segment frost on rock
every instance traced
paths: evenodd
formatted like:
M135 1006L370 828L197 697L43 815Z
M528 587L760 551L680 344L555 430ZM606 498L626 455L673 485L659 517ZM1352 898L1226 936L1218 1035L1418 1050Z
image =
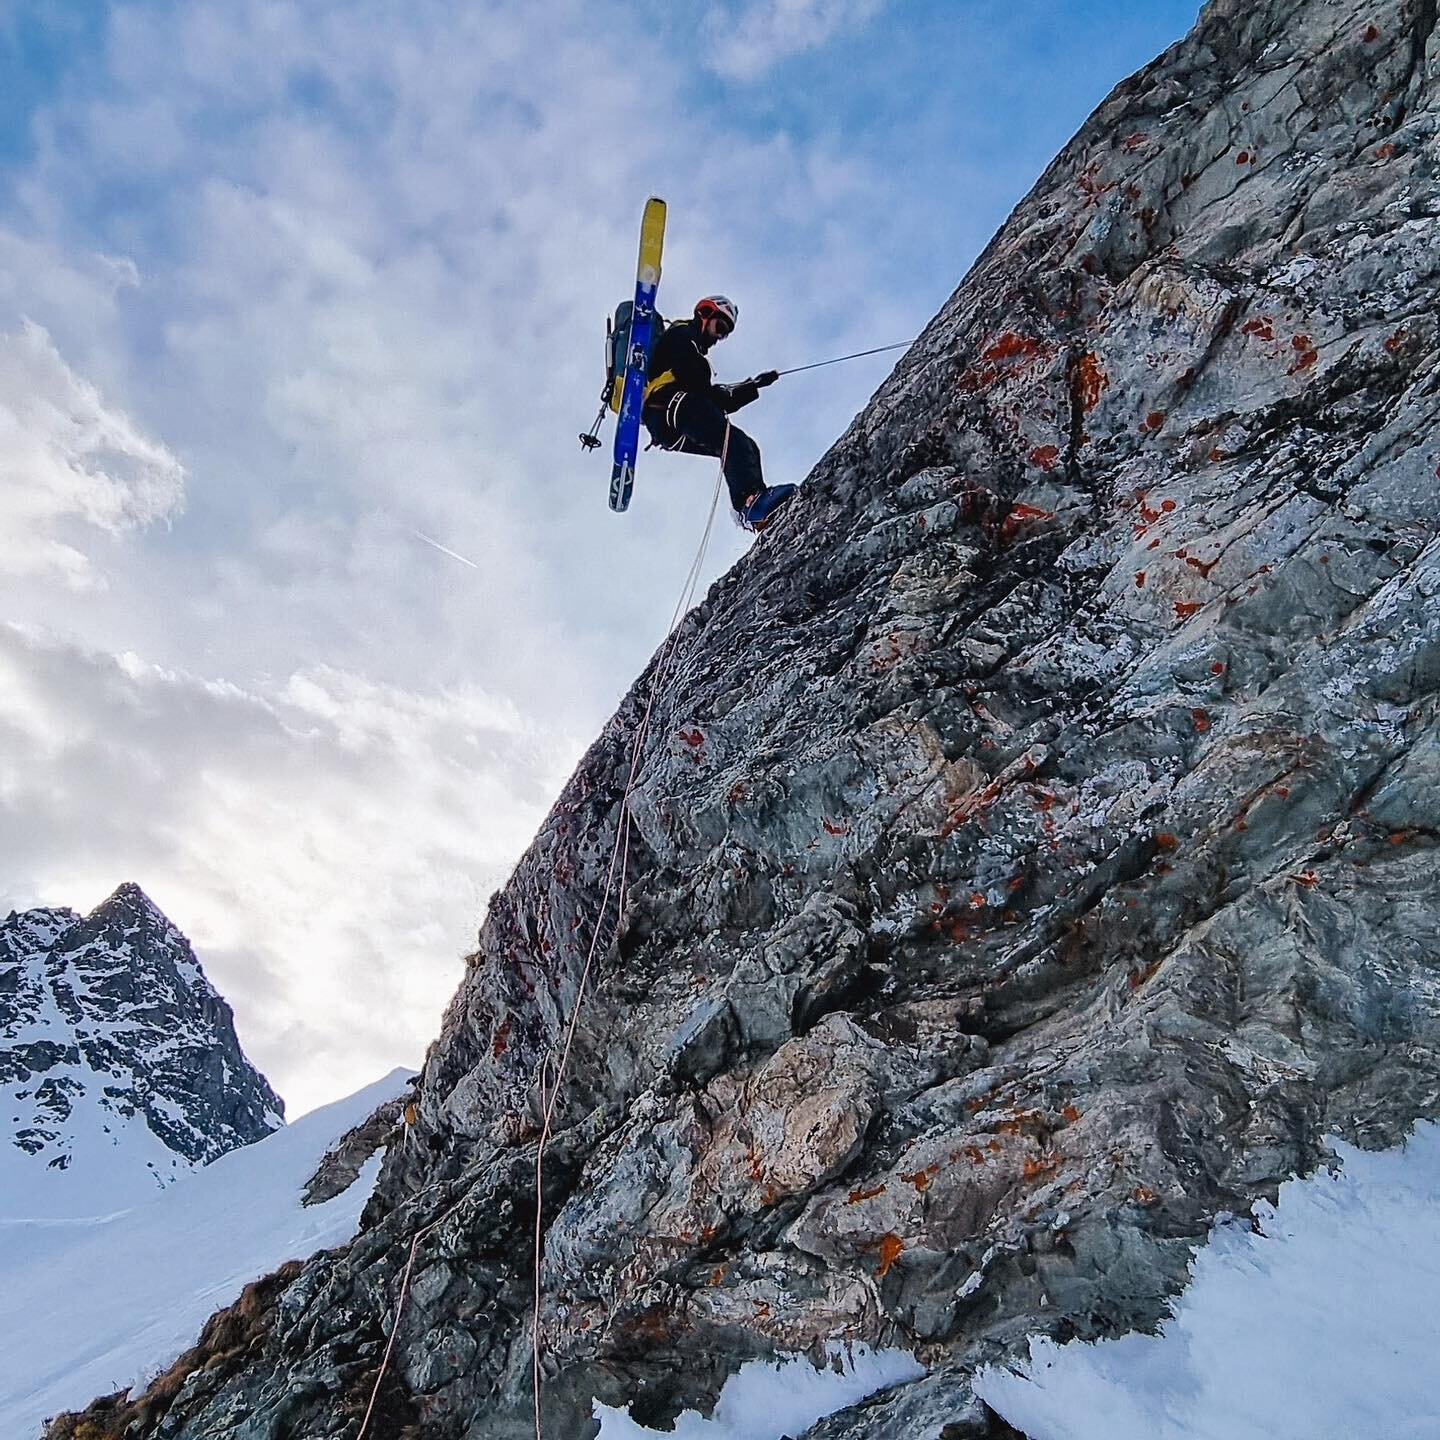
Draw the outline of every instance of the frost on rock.
M496 1440L533 1432L530 1345L538 1332L546 1435L592 1435L596 1401L654 1431L688 1409L705 1414L741 1364L842 1342L913 1353L927 1373L812 1426L812 1440L964 1440L1007 1433L970 1385L980 1366L1022 1354L1031 1337L1098 1339L1160 1322L1218 1214L1247 1215L1325 1159L1329 1135L1381 1148L1440 1111L1440 902L1434 809L1440 735L1440 429L1440 50L1432 7L1407 0L1211 0L1190 36L1115 90L1055 161L773 529L682 623L672 678L656 698L631 810L625 921L604 923L546 1157L539 1314L534 1309L535 1162L543 1100L595 927L649 672L595 742L490 912L422 1076L411 1142L390 1154L360 1235L345 1253L309 1263L252 1359L230 1374L196 1378L165 1421L168 1440L220 1434L242 1412L249 1431L343 1435L374 1385L411 1236L427 1228L380 1399L390 1434Z

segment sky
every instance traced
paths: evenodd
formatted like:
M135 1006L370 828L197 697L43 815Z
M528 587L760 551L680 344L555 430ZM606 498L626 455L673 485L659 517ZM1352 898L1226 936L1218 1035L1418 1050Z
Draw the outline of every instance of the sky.
M670 202L660 311L674 316L715 290L739 301L740 327L712 356L723 379L909 339L939 309L998 225L1106 92L1190 28L1197 0L534 0L527 5L420 0L0 0L0 910L52 903L87 910L125 880L137 881L191 939L206 970L234 1007L242 1043L297 1115L423 1057L482 917L577 760L660 641L705 520L714 472L696 457L644 455L630 511L608 512L606 450L583 456L576 440L599 404L605 314L633 288L637 222L648 193ZM773 481L800 480L880 384L893 354L785 378L745 414ZM748 536L722 525L704 579L715 579L743 553Z

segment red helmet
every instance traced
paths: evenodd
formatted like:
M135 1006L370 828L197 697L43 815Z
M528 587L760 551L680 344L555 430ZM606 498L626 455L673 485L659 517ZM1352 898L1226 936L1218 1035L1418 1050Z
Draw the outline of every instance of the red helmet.
M738 321L738 307L732 300L722 295L711 295L703 298L696 303L694 313L696 318L702 320L715 318L723 321L722 332L727 334L734 329Z

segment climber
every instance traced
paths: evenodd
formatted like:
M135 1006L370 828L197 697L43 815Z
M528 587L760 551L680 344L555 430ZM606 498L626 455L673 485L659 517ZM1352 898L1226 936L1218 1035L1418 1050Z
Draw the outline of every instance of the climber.
M758 398L759 391L779 378L773 369L733 385L713 384L707 352L735 328L739 308L725 296L714 295L698 301L691 320L670 324L656 342L650 357L642 418L653 442L662 448L724 459L724 475L733 507L746 527L761 530L797 489L793 484L766 486L762 474L760 450L753 438L729 422L728 415Z

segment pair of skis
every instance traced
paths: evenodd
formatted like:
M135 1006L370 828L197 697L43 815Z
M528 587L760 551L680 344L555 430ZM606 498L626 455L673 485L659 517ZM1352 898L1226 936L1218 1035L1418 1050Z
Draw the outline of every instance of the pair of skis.
M655 315L656 294L660 277L666 214L665 201L653 196L646 203L642 219L634 301L623 380L617 374L617 384L623 385L618 415L609 499L610 509L623 513L632 496L641 424L641 415Z

